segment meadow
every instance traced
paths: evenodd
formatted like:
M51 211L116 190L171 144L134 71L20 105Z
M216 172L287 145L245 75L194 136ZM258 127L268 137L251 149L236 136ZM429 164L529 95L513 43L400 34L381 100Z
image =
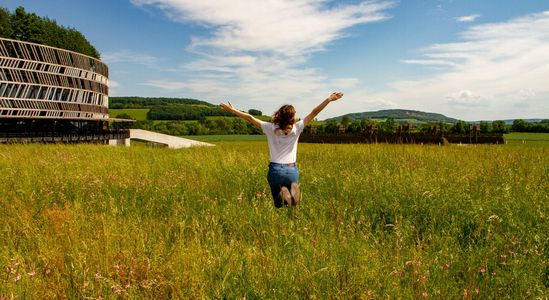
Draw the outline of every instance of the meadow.
M269 150L265 141L219 141L216 147L181 149L84 145L0 145L0 298L113 298L142 299L187 298L358 298L515 299L519 298L546 299L549 295L549 205L549 155L546 147L524 147L520 145L423 146L417 145L326 145L300 144L298 157L303 200L297 208L274 209L266 177Z
M549 147L549 133L530 133L512 132L514 133L505 134L504 137L508 145L518 145L526 147Z
M122 114L126 114L130 116L132 118L139 121L140 120L146 120L147 118L147 114L150 109L148 108L126 108L124 109L109 109L109 115L111 118L115 118L117 116Z

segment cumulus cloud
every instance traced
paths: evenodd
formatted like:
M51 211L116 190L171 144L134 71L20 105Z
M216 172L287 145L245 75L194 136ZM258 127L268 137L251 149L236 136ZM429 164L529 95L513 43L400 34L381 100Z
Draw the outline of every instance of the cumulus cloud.
M151 67L158 65L159 59L156 57L148 54L138 53L127 49L123 49L118 51L112 52L102 53L102 60L108 64L119 63L130 63L148 66Z
M193 73L193 78L179 81L160 79L145 83L151 86L194 94L212 100L233 97L242 100L234 100L235 104L253 103L265 110L274 109L283 102L291 102L299 109L311 109L311 104L299 99L313 99L315 103L334 88L350 87L357 84L357 79L349 78L326 78L319 70L305 66L314 52L326 50L330 43L347 36L346 29L357 25L386 20L390 16L385 12L396 3L384 0L374 1L364 1L352 4L340 4L336 1L316 0L289 0L267 1L231 0L131 0L134 5L157 7L173 20L179 22L188 22L201 24L209 33L205 36L194 36L187 50L200 58L181 65L182 71Z
M471 14L473 15L469 15L457 17L454 19L459 22L472 22L474 21L482 15L479 14Z
M369 1L355 4L327 6L328 1L316 0L289 0L267 1L231 0L131 0L137 6L154 5L166 12L173 20L184 22L196 22L212 28L212 36L204 37L194 37L192 46L209 46L234 51L271 51L286 55L291 54L299 55L308 51L320 50L328 43L344 36L343 31L355 25L384 20L389 17L382 11L392 6L394 2L384 1Z
M527 94L529 103L535 103L529 111L520 111L531 116L549 114L549 85L546 80L549 76L549 22L549 10L513 19L506 22L485 24L473 26L461 33L459 42L431 45L423 49L423 58L401 60L405 63L421 64L428 66L446 66L443 70L427 78L395 82L391 84L393 91L379 94L383 98L400 103L413 103L415 107L443 112L451 116L473 119L487 117L519 117L513 105ZM483 110L478 109L479 106L485 106Z
M448 100L448 104L454 106L476 107L481 106L487 106L489 103L489 99L486 97L471 91L467 90L463 90L455 93L451 93L445 98Z
M120 86L119 82L113 80L109 80L108 84L109 88L109 95L113 96L117 96L118 94L118 89L119 91Z

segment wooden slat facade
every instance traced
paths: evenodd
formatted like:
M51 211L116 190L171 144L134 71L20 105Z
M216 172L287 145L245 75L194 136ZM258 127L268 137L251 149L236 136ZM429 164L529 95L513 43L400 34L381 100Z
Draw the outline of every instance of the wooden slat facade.
M104 120L108 119L108 67L98 59L67 50L22 41L0 38L0 118L44 118L57 119Z

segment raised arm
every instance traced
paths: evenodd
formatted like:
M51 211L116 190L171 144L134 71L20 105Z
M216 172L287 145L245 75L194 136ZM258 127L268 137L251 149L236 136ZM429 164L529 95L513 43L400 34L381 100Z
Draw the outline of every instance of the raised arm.
M335 101L343 97L343 93L339 92L334 92L311 112L311 113L304 118L304 125L306 126L324 109L330 102Z
M226 105L225 103L220 103L220 108L228 112L230 112L247 121L258 127L260 127L260 120L247 113L240 111L233 106L229 101Z

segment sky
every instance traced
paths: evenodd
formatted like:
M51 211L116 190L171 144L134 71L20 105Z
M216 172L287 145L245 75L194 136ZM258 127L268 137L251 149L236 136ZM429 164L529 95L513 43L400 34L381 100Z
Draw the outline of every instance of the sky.
M319 120L348 113L390 109L409 109L440 113L463 120L487 120L521 118L549 118L549 0L380 0L376 1L278 0L1 0L0 5L12 11L19 6L38 15L56 20L61 25L75 28L84 34L101 54L101 59L109 65L109 96L181 97L200 99L216 104L230 100L240 110L258 109L268 116L283 104L293 104L302 118L334 91L341 91L346 95L340 100L331 104L319 116Z

